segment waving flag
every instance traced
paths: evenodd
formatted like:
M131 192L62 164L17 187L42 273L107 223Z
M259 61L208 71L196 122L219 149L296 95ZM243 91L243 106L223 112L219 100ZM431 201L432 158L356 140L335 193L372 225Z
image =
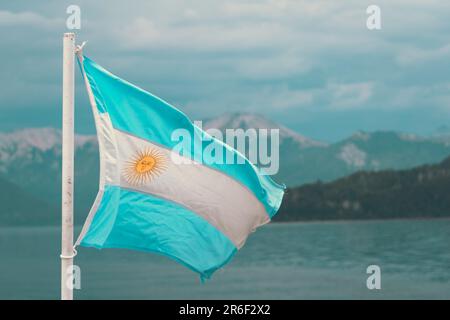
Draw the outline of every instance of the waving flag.
M162 254L170 257L199 273L202 278L209 278L213 272L227 263L244 244L249 234L258 227L270 221L280 206L285 188L275 183L267 176L260 174L259 170L238 152L220 141L213 138L196 126L181 112L163 100L115 76L81 54L79 61L85 80L96 123L100 155L100 180L99 191L76 245L99 248L124 248L148 251ZM206 136L208 141L200 144L200 148L192 148L189 154L180 154L174 151L178 142L172 139L172 133L180 128L189 133L194 141L204 141ZM198 161L206 149L212 147L221 151L224 158L231 156L240 159L231 164L224 161Z

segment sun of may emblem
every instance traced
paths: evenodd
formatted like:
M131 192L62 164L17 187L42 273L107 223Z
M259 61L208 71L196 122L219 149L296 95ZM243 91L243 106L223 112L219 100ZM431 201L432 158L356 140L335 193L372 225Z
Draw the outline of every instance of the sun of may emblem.
M138 151L126 164L124 168L123 175L126 180L129 184L138 186L143 185L162 173L167 166L165 157L161 153L156 150L152 149L147 149L144 151Z

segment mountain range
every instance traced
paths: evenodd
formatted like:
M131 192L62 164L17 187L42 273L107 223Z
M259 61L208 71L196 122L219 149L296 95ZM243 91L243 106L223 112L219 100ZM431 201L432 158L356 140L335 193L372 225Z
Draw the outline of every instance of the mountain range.
M450 217L450 198L448 194L450 187L450 156L438 164L421 166L406 170L386 170L375 172L362 171L329 183L317 183L309 184L287 190L281 207L274 220L279 221L292 221L323 220L413 218Z
M295 186L320 180L326 182L363 170L376 171L386 169L405 169L429 163L436 163L442 160L450 154L450 136L444 135L435 135L428 137L421 137L416 135L391 131L383 131L369 132L359 131L344 140L334 143L326 143L309 138L278 124L259 115L240 113L228 113L217 118L204 121L204 128L217 128L223 132L229 128L241 128L245 130L249 128L262 129L279 128L280 142L279 154L280 164L280 171L274 178L279 182L284 183L288 186Z
M236 113L230 113L203 121L204 129L214 128L224 131L228 129L267 129L278 128L280 135L280 146L279 150L280 168L279 173L273 178L278 182L294 187L318 181L327 182L361 171L378 171L388 169L407 169L426 164L438 163L450 155L450 140L447 135L424 137L390 131L366 132L360 131L341 141L334 143L326 143L309 138L256 114ZM0 133L0 191L10 190L10 196L3 195L0 216L0 221L14 223L23 219L12 209L19 199L23 199L22 215L33 213L33 217L29 217L28 221L34 221L34 217L45 215L49 217L57 216L59 218L43 220L59 221L61 170L61 131L53 128L34 128L8 133ZM76 135L75 172L75 209L79 223L85 217L96 194L98 186L98 147L95 135ZM48 213L33 212L41 208Z

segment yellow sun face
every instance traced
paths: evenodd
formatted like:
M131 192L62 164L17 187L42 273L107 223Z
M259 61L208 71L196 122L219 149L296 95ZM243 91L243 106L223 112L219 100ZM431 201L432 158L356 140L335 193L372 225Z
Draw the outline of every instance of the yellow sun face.
M150 149L145 150L137 152L135 156L131 160L127 162L124 168L123 175L127 182L132 185L139 186L144 184L150 181L161 173L167 166L165 157L161 153L156 150Z

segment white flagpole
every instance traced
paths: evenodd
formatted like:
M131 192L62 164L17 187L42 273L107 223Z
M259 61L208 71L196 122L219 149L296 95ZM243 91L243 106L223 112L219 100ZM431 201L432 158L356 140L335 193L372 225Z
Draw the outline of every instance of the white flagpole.
M73 300L73 288L72 283L73 275L72 273L74 252L73 247L73 215L74 153L74 71L75 49L75 33L65 33L63 39L63 89L62 144L62 231L61 254L61 300Z

